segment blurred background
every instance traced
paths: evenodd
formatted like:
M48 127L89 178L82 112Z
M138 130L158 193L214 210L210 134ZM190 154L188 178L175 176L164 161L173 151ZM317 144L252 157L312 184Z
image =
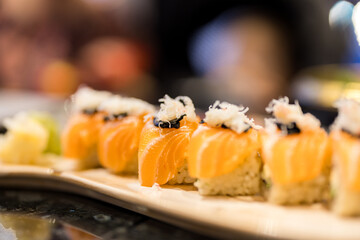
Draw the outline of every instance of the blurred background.
M170 96L187 95L193 99L196 106L205 110L217 99L250 107L251 113L263 114L270 99L285 95L298 99L305 109L319 117L324 125L330 124L336 114L332 106L333 102L340 97L351 97L360 99L360 49L356 33L360 31L360 14L355 1L311 0L227 0L195 0L191 1L173 0L0 0L0 108L16 101L25 108L34 94L38 97L37 102L43 104L53 101L63 101L81 85L86 85L144 99L154 103L167 92Z

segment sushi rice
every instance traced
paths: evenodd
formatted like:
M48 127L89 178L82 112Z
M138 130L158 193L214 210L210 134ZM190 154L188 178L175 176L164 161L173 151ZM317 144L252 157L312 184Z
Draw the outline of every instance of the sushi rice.
M253 195L259 193L260 191L261 182L260 173L262 165L262 161L257 151L256 151L247 158L243 164L230 173L223 175L211 178L201 178L197 180L194 184L198 189L201 195L227 195L231 196L242 195Z

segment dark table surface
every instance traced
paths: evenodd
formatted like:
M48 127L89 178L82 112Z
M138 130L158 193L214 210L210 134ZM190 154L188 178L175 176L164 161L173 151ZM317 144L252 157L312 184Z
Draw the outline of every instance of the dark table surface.
M208 237L204 236L178 228L134 212L95 200L75 195L64 193L47 191L12 189L0 189L0 239L5 240L16 239L57 240L63 239L67 240L114 239L190 239L211 239Z

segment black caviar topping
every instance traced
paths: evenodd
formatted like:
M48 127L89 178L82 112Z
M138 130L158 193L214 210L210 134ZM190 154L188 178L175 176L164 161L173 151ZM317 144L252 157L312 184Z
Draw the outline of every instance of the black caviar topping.
M8 130L5 126L1 125L0 126L0 135L2 135L6 134Z
M301 132L301 130L300 130L295 122L292 122L288 124L278 123L280 122L275 122L276 125L278 129L282 131L282 133L286 135L297 134Z
M98 112L97 109L85 109L81 112L87 115L93 115Z
M228 129L231 127L226 126L224 123L220 125L222 127L220 128ZM248 126L248 127L245 131L244 129L244 133L248 132L252 127L251 126L247 124ZM206 121L202 120L198 123L202 124L205 123L205 122Z
M182 106L186 106L186 105L183 99L179 99L179 103L180 102L184 105Z
M248 128L243 131L244 133L248 132L251 128L251 126L247 124L248 126ZM228 129L230 128L224 124L221 124L221 128Z
M228 129L229 127L224 124L221 124L221 128Z
M165 122L160 120L160 121L155 117L154 116L153 122L154 126L164 128L176 128L176 129L180 128L180 122L186 115L187 114L183 114L183 115L176 119L175 119L168 121Z
M103 119L105 122L114 120L118 120L122 118L126 117L129 115L126 113L121 113L119 114L111 114L104 117Z
M352 136L353 137L360 138L360 134L355 134L345 128L342 128L341 130L346 133Z

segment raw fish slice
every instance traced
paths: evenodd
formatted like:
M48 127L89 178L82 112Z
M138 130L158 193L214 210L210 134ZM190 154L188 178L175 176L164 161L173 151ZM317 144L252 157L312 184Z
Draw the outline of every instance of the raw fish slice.
M130 161L136 161L138 151L140 134L143 126L143 122L142 117L133 116L129 116L119 120L107 123L101 130L99 136L98 152L100 164L114 172L121 172L125 170Z
M203 178L211 178L226 174L231 172L241 165L250 154L260 148L259 138L256 130L250 129L245 133L239 134L229 129L218 128L202 125L196 130L192 136L189 146L188 154L189 172L192 177Z
M63 132L61 141L62 143L62 149L64 157L71 158L81 160L86 160L89 156L96 149L100 129L103 124L104 113L97 113L92 115L82 114L78 114L71 116Z
M162 128L154 126L152 118L148 120L143 129L140 137L139 158L139 179L142 186L152 186L155 182L161 185L167 183L170 179L174 178L179 168L185 164L185 161L188 144L193 131L197 128L197 123L186 121L186 117L181 121L181 125L179 129L171 128ZM172 154L176 150L176 155Z
M349 134L342 131L333 131L331 134L333 149L334 158L336 167L339 169L339 173L345 188L348 190L358 192L360 191L360 143L359 139Z
M270 169L272 173L273 182L280 184L286 184L297 183L314 179L321 174L324 169L324 166L329 166L330 155L331 153L327 133L321 129L318 130L306 131L293 135L283 136L275 141L267 140L270 136L264 135L263 139L266 145L263 151L263 159Z

